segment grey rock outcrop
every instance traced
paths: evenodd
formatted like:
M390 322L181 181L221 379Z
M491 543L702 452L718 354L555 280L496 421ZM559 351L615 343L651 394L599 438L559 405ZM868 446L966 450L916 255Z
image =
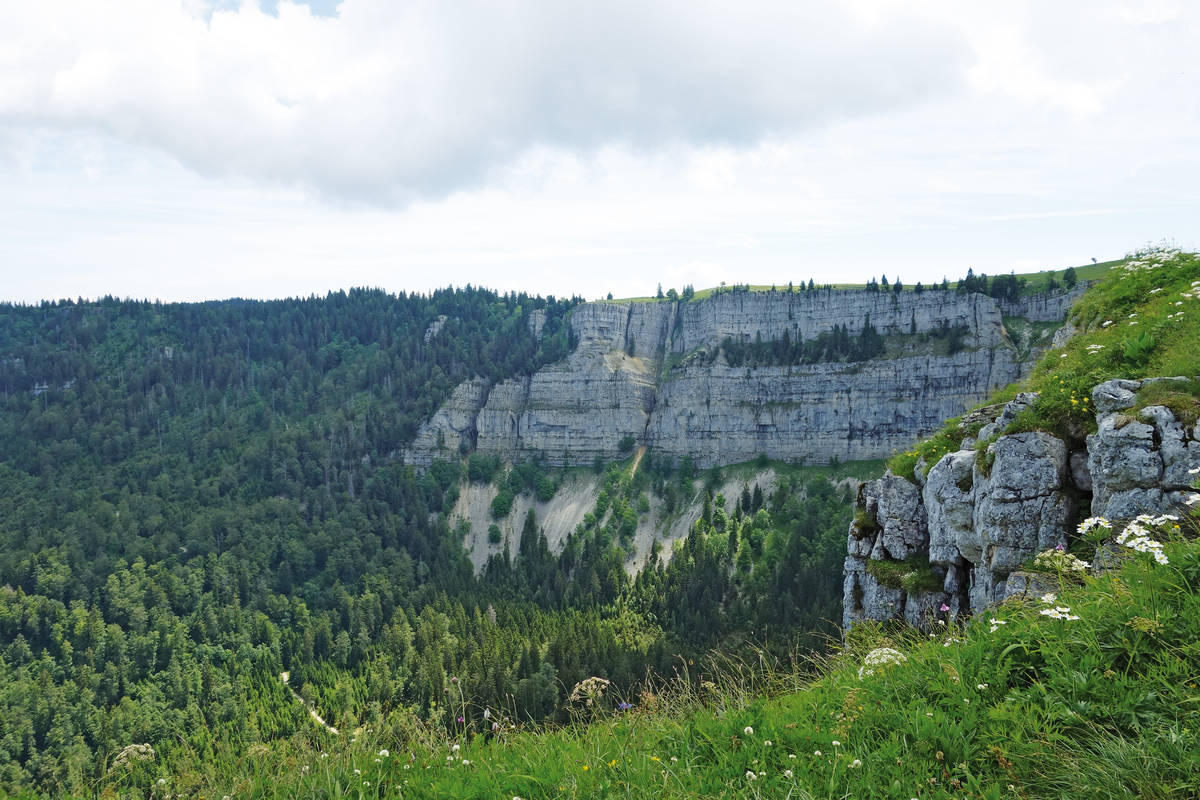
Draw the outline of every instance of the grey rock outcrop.
M1088 437L1088 469L1092 484L1092 515L1115 519L1129 519L1141 513L1153 513L1178 503L1189 491L1197 477L1188 471L1200 467L1200 425L1187 429L1165 405L1144 406L1136 416L1126 413L1138 403L1138 389L1158 381L1112 380L1093 388L1092 396L1097 412L1097 432Z
M971 448L949 453L928 469L920 491L920 511L893 499L912 496L890 484L894 477L864 485L859 497L859 521L850 526L844 595L859 604L845 606L844 623L847 627L859 619L905 619L922 623L930 619L930 605L942 597L951 613L976 612L1009 598L1039 595L1054 589L1035 573L1023 572L1022 565L1038 552L1069 544L1081 502L1091 501L1091 514L1126 521L1141 513L1159 513L1170 510L1192 494L1200 471L1200 426L1186 427L1166 405L1146 405L1138 391L1163 379L1139 381L1116 380L1097 385L1091 394L1097 411L1097 433L1087 437L1087 450L1071 451L1065 441L1045 432L1024 432L998 436L983 453ZM882 531L907 526L922 518L928 533L928 558L931 571L944 571L943 592L922 598L889 594L872 585L868 560L900 560L909 556L894 555L881 545ZM1035 398L1020 394L1013 402L987 410L995 419L980 430L980 441L999 433ZM978 425L980 409L965 420Z
M450 399L439 408L431 419L421 424L413 443L403 454L404 464L426 468L436 459L458 458L462 452L474 446L477 417L487 398L487 381L478 377L458 385L452 393Z
M812 463L882 457L924 435L992 391L1018 378L1026 367L1007 338L998 302L988 296L939 291L891 293L822 290L810 292L721 292L700 301L645 303L595 302L575 307L569 322L579 344L566 360L487 389L471 433L474 448L512 460L536 455L551 465L576 465L623 456L619 444L627 436L677 461L689 456L699 467L744 462L764 453L774 459ZM789 366L730 367L719 351L722 341L810 340L845 324L853 333L867 321L894 344L891 358ZM430 443L462 440L460 414L475 389L456 395L424 427L405 455L406 462L419 465L431 462ZM928 343L948 326L961 326L961 347L951 354Z
M928 555L929 535L919 490L909 480L889 474L860 486L858 498L859 513L850 528L848 539L848 555L845 561L843 596L844 619L846 626L860 619L924 619L944 601L943 592L907 592L903 589L883 585L871 574L869 564L873 561L903 561Z

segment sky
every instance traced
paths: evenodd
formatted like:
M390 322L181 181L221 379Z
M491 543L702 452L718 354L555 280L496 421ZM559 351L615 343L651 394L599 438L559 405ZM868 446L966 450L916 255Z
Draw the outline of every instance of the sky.
M15 0L0 5L0 301L109 296L178 300L302 296L361 286L416 292L467 284L591 299L728 283L859 282L881 274L906 283L1070 266L1115 258L1153 242L1200 247L1200 69L1193 54L1200 37L1200 3L1177 0L969 3L958 0L543 1L539 0Z

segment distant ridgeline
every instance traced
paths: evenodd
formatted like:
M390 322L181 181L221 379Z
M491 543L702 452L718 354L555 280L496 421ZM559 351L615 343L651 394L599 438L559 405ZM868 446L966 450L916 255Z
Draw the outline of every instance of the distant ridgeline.
M987 287L999 296L947 289L914 291L817 289L754 291L739 286L686 301L588 302L572 310L569 323L579 345L566 360L500 383L480 378L461 384L443 407L424 424L404 456L407 463L424 466L458 452L477 451L514 461L532 457L554 465L578 465L623 457L629 441L677 461L688 457L701 467L744 462L765 453L771 459L811 463L882 458L1024 374L1084 286L1021 296L1019 279L1008 277Z

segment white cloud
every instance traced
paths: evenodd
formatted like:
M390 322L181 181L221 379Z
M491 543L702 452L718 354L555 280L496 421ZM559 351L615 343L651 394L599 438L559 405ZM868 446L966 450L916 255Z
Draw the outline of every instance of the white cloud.
M448 4L346 0L332 18L280 1L277 17L248 5L185 9L166 0L71 4L48 1L0 7L0 269L7 299L116 293L172 299L303 294L358 285L414 290L469 283L591 297L731 282L850 281L884 273L911 283L961 274L1084 263L1167 237L1193 247L1200 202L1200 97L1191 44L1200 38L1200 8L1118 2L966 4L952 0L867 0L825 5L724 8L615 4L598 17L518 0L451 15Z
M336 17L315 16L307 6L280 1L273 16L249 1L230 9L190 0L42 0L6 4L0 14L0 119L18 125L34 123L105 131L123 140L155 146L203 174L232 174L313 187L330 196L377 201L407 200L476 185L536 145L587 151L614 142L652 151L675 144L748 144L844 118L910 105L953 89L962 78L968 54L960 36L941 22L900 7L856 15L839 4L812 2L644 2L621 0L603 4L541 0L463 2L344 0Z

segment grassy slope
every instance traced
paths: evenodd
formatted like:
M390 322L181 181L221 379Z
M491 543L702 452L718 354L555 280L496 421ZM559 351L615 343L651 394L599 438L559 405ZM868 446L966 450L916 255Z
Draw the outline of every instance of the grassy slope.
M415 725L406 740L379 740L364 731L354 739L324 736L255 754L228 754L220 775L169 777L165 793L184 780L233 797L640 798L750 797L997 798L1054 797L1192 797L1200 779L1200 552L1193 521L1164 531L1168 566L1131 551L1119 571L1062 584L1055 602L1080 619L1060 620L1040 615L1043 604L1006 604L983 618L951 625L929 639L909 631L859 627L846 649L823 664L821 678L807 684L800 671L784 671L755 680L750 667L731 667L694 691L677 686L632 699L633 709L583 712L577 725L541 731L513 729L498 715L501 733L447 739ZM864 654L883 645L905 653L904 662L859 678Z

